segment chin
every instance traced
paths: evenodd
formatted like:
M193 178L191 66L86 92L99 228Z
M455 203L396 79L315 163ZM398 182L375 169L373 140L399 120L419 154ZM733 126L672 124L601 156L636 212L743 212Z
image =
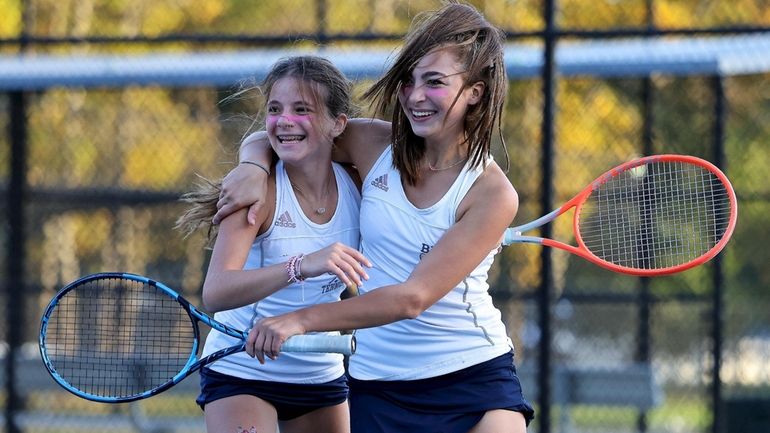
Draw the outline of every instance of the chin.
M418 137L425 138L431 135L435 132L433 128L421 124L415 125L414 123L410 123L411 128L413 133Z

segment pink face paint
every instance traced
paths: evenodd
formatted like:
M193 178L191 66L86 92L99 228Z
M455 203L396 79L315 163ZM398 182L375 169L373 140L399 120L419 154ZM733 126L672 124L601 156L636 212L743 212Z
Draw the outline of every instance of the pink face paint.
M311 116L309 115L282 115L278 117L285 119L283 120L286 122L290 122L288 123L296 124L301 123L305 121L311 120Z
M266 118L266 124L267 128L274 128L279 122L293 124L297 124L309 121L312 121L312 115L307 115L269 114Z
M266 126L267 130L273 130L278 122L279 116L271 114L266 117Z
M442 98L447 96L448 92L446 87L441 87L437 88L433 87L426 87L424 91L426 97L435 98Z

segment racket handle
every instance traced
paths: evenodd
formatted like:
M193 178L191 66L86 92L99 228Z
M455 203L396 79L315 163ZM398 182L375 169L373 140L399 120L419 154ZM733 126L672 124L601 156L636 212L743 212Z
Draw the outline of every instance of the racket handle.
M281 347L281 351L286 352L309 352L332 353L340 353L346 355L352 355L355 351L356 345L355 338L352 334L340 335L321 335L312 334L308 335L296 335L289 338L285 341Z

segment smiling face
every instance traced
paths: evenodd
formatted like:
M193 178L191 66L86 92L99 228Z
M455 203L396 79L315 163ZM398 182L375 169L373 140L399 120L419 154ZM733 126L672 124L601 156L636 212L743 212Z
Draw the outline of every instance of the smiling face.
M437 142L446 142L454 144L462 140L464 135L464 118L469 106L478 103L483 86L479 84L466 86L462 66L451 49L437 49L422 57L403 84L399 93L399 101L415 135L425 138L426 143Z
M331 117L323 102L326 97L325 89L293 77L284 77L275 81L271 88L268 96L266 122L266 129L271 146L281 159L288 163L296 163L313 156L330 155L332 139L341 133L340 123L344 126L343 115L335 119Z

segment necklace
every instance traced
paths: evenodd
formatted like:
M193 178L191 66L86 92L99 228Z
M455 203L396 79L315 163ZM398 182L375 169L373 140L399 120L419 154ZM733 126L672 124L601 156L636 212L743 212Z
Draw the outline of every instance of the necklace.
M437 168L432 165L428 162L428 169L433 172L437 172L447 170L454 167L467 160L468 158L467 156L445 167Z
M326 213L327 209L324 205L326 202L329 195L329 190L330 180L334 179L333 174L328 178L325 186L324 193L320 201L322 206L313 208L314 213L318 215L322 215ZM306 200L308 199L304 192L300 188L290 181L293 190Z

